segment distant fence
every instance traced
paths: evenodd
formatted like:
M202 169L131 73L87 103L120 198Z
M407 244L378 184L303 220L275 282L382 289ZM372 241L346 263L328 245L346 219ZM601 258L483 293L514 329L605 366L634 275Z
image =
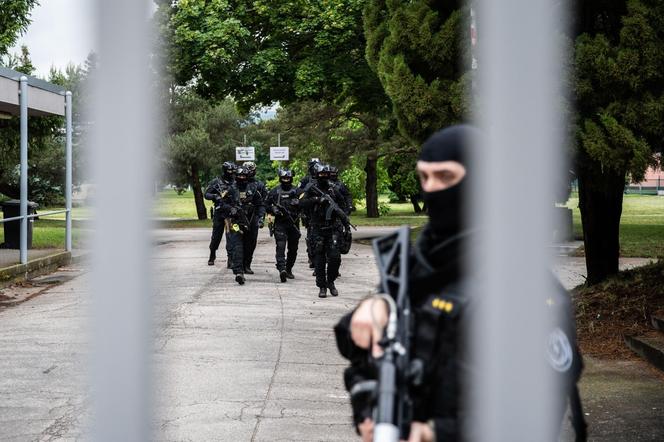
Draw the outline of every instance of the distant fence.
M625 188L625 194L636 194L651 195L664 194L664 177L658 177L656 178L648 178L639 183L628 184Z

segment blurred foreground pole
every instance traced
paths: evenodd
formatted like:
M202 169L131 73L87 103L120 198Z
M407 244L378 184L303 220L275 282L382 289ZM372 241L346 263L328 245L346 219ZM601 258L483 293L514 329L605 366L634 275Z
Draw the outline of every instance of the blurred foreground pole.
M547 324L554 320L543 307L548 294L552 289L548 271L550 264L549 248L553 230L554 187L560 170L563 148L560 111L562 58L554 28L560 29L560 2L554 9L550 0L481 0L476 3L479 54L478 101L476 115L484 139L476 141L475 152L476 177L472 220L478 220L481 240L471 262L476 273L479 319L473 322L473 351L480 368L471 384L473 410L472 431L478 441L555 441L558 423L553 421L555 394L551 368L546 365Z
M92 176L95 184L95 201L93 242L92 315L92 348L93 440L130 442L149 440L150 406L149 369L151 317L151 296L149 254L149 226L152 174L155 110L152 104L149 64L149 0L97 0L96 13L100 67L94 88Z

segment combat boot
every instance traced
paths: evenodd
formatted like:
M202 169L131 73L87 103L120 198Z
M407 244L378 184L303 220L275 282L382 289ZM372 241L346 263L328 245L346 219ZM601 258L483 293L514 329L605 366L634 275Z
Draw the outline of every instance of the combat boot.
M339 293L335 286L334 282L328 282L328 288L330 292L331 296L335 297L339 295Z
M292 268L286 270L286 277L289 279L293 279L295 278L292 272Z
M247 274L253 275L254 273L254 271L249 267L251 266L246 266L244 269L244 273Z
M211 250L209 258L208 263L209 266L213 266L216 259L216 254L215 252Z
M280 273L280 279L282 283L285 283L287 281L288 275L287 277L287 272L285 270L281 270Z
M244 285L245 281L244 275L242 274L237 274L235 278L236 282L240 285Z
M321 298L326 298L327 296L327 289L325 287L321 287L319 291L318 297Z

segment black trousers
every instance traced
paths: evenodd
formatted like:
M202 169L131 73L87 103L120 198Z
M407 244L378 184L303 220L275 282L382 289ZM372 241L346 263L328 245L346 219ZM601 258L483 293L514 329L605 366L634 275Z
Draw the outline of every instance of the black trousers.
M336 281L341 261L341 255L339 249L339 244L341 232L336 226L317 226L313 225L310 229L311 233L310 246L313 252L316 274L316 286L322 288L327 288L328 283Z
M245 233L246 238L244 254L244 264L245 268L249 268L251 265L253 259L253 255L257 245L257 241L259 230L258 225L252 224L248 232Z
M299 240L301 235L298 227L287 221L282 223L275 223L274 230L274 234L276 245L276 266L279 271L286 270L290 271L293 267L295 263L299 244Z
M230 251L231 267L234 274L244 274L245 252L248 246L249 239L247 233L242 231L234 231L232 229L226 232L227 248Z
M218 249L221 242L224 231L225 223L221 210L215 210L213 216L213 223L211 240L209 245L210 251L215 253Z

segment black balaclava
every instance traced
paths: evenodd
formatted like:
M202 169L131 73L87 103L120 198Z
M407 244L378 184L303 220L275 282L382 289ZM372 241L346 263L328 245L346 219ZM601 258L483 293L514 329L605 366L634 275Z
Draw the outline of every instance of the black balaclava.
M427 295L432 290L446 286L459 280L463 274L463 256L466 250L469 238L463 222L465 192L468 186L469 167L468 162L471 138L477 134L477 130L469 126L453 126L433 134L423 145L419 160L428 162L457 161L466 168L466 174L458 184L447 189L433 192L423 192L423 198L426 203L430 221L420 236L413 250L415 259L411 264L410 294L417 303L418 297Z
M420 161L431 162L456 161L464 166L467 173L458 184L443 190L431 192L423 192L423 198L426 204L430 220L431 232L441 239L452 237L459 234L463 229L463 220L464 212L463 203L467 186L467 177L469 173L468 158L471 139L476 130L469 126L459 125L450 127L435 133L423 144L419 158Z

